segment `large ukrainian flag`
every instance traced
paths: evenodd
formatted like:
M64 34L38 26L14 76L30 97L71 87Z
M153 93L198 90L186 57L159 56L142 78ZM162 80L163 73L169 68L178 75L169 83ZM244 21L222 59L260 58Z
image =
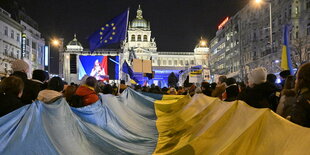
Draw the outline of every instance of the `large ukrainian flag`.
M52 104L47 104L37 101L0 118L0 154L43 154L47 155L62 154L79 154L83 155L94 154L143 154L182 154L186 155L203 154L299 154L309 154L310 134L310 129L299 126L284 119L268 109L255 109L240 101L232 102L223 102L218 99L199 94L194 96L163 95L144 93L142 94L127 88L120 97L109 95L100 95L101 100L92 105L81 108L70 108L63 98Z

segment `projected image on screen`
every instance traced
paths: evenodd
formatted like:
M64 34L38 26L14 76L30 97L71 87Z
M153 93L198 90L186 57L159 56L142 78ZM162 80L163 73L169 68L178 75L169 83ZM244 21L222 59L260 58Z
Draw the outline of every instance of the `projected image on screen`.
M114 80L118 79L119 69L119 57L117 56L97 56L85 55L87 56L82 55L80 56L79 57L79 78L81 81L82 77L86 75L95 77L98 80Z

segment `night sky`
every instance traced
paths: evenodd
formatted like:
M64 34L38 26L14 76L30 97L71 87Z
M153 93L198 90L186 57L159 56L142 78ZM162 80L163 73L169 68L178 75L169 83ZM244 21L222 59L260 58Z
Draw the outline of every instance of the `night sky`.
M77 33L78 40L83 44L84 48L88 48L87 38L102 25L125 10L130 6L130 20L135 19L138 4L141 4L144 19L151 22L152 37L155 37L158 49L158 51L193 51L201 36L209 40L214 36L218 25L225 17L233 15L246 4L250 0L16 0L20 5L24 7L27 14L38 22L40 31L46 39L53 37L63 37L65 40L65 44L73 39L73 34ZM0 0L2 2L11 0Z

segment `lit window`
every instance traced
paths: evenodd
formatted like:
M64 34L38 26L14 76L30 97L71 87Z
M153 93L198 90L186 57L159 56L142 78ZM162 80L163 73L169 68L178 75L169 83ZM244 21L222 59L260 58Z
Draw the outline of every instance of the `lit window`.
M16 41L19 42L20 42L20 34L18 32L16 35Z
M141 35L138 35L137 41L143 41L141 39Z
M143 40L145 42L147 42L147 35L144 35Z
M4 50L4 55L7 55L8 53L8 45L5 45Z
M14 39L14 32L15 31L11 30L11 38Z
M135 35L132 35L131 37L131 41L135 41Z
M7 37L8 35L8 27L6 25L4 28L4 33Z

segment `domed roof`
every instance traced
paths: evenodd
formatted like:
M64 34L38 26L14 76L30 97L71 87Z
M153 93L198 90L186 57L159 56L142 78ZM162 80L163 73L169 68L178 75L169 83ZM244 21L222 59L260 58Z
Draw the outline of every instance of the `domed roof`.
M76 34L74 34L74 39L67 44L67 45L78 46L82 46L82 45L76 38Z
M66 47L66 51L83 51L83 47L81 43L76 39L76 34L74 34L74 39L68 43Z
M131 27L136 28L147 28L148 26L148 22L144 19L143 18L142 14L142 10L139 4L139 7L137 11L137 15L135 19L131 22Z

